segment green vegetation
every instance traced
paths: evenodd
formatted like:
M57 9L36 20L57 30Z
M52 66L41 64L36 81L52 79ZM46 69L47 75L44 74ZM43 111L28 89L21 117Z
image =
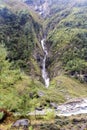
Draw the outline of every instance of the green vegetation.
M39 42L37 38L40 34L41 25L33 20L32 16L27 12L26 11L22 11L17 13L16 14L11 12L11 11L6 8L4 8L0 10L0 23L1 21L0 30L0 43L5 44L5 46L7 49L8 53L7 57L9 60L14 62L15 66L19 66L28 74L29 74L31 69L32 63L33 60L34 62L34 57L32 56L34 52L38 47L40 53L40 47ZM36 72L39 76L40 74L40 70L39 73L36 69L35 74ZM36 67L36 64L37 63L33 62L35 65ZM39 69L38 65L37 68ZM33 68L34 70L34 67Z
M18 95L18 93L14 87L16 83L17 84L18 81L22 80L22 77L20 72L17 68L16 70L12 69L12 64L7 61L6 58L6 51L1 45L0 47L0 93L1 91L0 96L0 108L6 108L11 110L13 109L17 109L18 107L19 102L21 101Z
M29 94L29 93L33 93L35 91L36 94L38 90L37 86L39 86L43 88L43 86L38 80L38 82L31 78L27 76L18 69L14 69L12 66L12 62L11 64L7 59L6 61L6 51L4 47L2 46L0 46L0 108L4 108L14 112L18 112L18 111L23 114L27 114L25 113L27 112L33 108L35 108L35 102L37 105L38 101L38 98L37 100L35 96L35 99L30 99Z
M54 102L59 103L63 102L67 100L67 98L82 97L80 96L85 97L87 96L87 92L86 85L82 85L77 81L64 76L57 77L54 79L52 81L49 89L44 88L44 86L38 81L32 78L27 76L18 69L14 69L12 66L13 63L12 63L7 60L6 59L6 51L4 47L2 46L0 46L0 93L0 108L4 108L14 112L19 112L23 115L27 115L25 114L30 111L35 109L35 107L43 106L48 107L49 107L50 104L48 103ZM38 92L44 93L44 95L40 97L39 96ZM78 94L76 91L78 88ZM30 95L32 96L29 96Z
M15 114L19 114L19 118L24 117L30 112L35 110L36 108L39 109L50 108L52 103L57 105L65 102L70 99L77 98L83 98L87 97L87 81L84 82L83 76L87 73L87 16L86 11L87 13L87 4L72 4L65 0L61 4L61 0L52 0L54 2L50 8L50 12L49 16L44 20L43 31L42 30L42 26L43 20L33 11L24 3L19 0L14 0L14 2L11 0L6 1L2 0L0 2L0 109L6 109L4 110L14 113L16 119L18 119ZM42 47L41 49L40 41L42 37L43 32L47 35L47 38L48 56L46 67L49 74L50 80L50 85L48 89L44 87L43 83L41 76L41 71L43 56ZM61 128L61 122L63 127L67 129L69 124L70 126L74 123L70 124L68 120L68 124L67 126L67 120L63 121L61 119L57 120L56 125L47 123L49 120L53 122L55 118L55 114L53 110L52 112L47 112L45 116L41 120L46 123L42 124L42 126L39 126L38 130L45 129L56 129ZM4 111L0 111L0 119L4 118L3 117ZM36 126L33 122L30 128L31 130ZM5 129L5 127L0 126L0 128ZM10 123L6 128L10 126ZM72 120L68 119L72 122ZM20 5L20 10L19 8Z
M87 122L86 124L87 120L87 114L82 114L84 115L78 115L74 116L76 115L69 117L64 117L56 116L54 119L54 121L52 120L53 118L52 118L49 120L47 121L46 119L45 121L42 119L38 121L37 120L33 120L31 123L31 127L30 125L29 130L38 130L36 129L41 130L59 130L57 129L62 130L62 129L69 130L74 129L79 130L79 128L84 128L84 130L86 130L87 128ZM9 129L11 126L12 122L7 123L9 124L3 123L5 124L0 125L0 129L1 128L5 130ZM15 130L17 130L16 128Z
M1 45L0 48L0 87L4 88L2 89L6 88L10 87L10 86L15 84L15 82L18 82L16 81L21 79L21 75L19 70L12 70L12 63L9 63L6 59L5 61L6 57L6 52L5 47L4 49Z
M55 112L53 111L48 111L44 117L43 117L45 121L49 121L50 119L53 120L55 119Z
M50 18L45 22L45 26L49 33L48 34L48 38L47 40L50 45L50 50L53 56L49 59L51 59L51 63L48 67L51 74L53 68L55 68L55 72L61 70L56 70L56 68L60 68L63 69L68 72L71 73L73 72L75 75L75 72L82 73L82 74L87 73L87 37L87 22L86 24L87 19L87 15L85 12L87 11L86 7L87 5L86 3L84 7L83 3L82 5L75 5L71 7L73 8L69 8L69 5L67 5L66 9L61 9L63 10L58 11L54 14L52 18ZM60 66L61 64L62 66L62 67Z
M59 76L54 78L51 82L51 87L54 88L54 89L56 92L57 93L60 95L61 95L58 100L63 99L64 100L65 98L65 100L77 97L86 97L87 95L87 89L86 84L82 84L77 80L67 76L61 75ZM76 90L78 90L78 94L77 91Z

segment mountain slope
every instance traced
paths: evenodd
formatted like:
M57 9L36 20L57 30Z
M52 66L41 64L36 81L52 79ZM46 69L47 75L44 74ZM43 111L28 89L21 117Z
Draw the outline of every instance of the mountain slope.
M41 29L42 31L42 26L40 22L39 18L34 11L30 10L28 6L21 2L14 0L15 1L8 0L0 1L0 108L8 110L14 112L20 111L21 114L25 114L28 110L30 103L33 109L35 102L37 105L38 101L39 100L35 97L33 101L29 98L29 93L33 93L36 95L39 90L39 85L43 90L43 85L40 81L41 77L41 70L39 66L40 66L37 62L37 55L43 55L42 49L39 41L42 34ZM23 103L24 102L25 102L24 107L22 107ZM19 8L20 4L22 6ZM1 122L1 118L0 116L0 120Z
M38 75L36 76L40 78L41 76L40 68L37 62L37 55L43 55L42 49L40 43L40 38L42 35L42 31L41 33L42 27L42 26L40 23L40 21L38 15L36 15L36 13L30 9L27 5L22 2L17 1L15 0L14 2L10 0L11 1L7 1L3 0L5 1L1 1L0 18L0 29L1 27L0 34L0 43L5 44L5 48L6 46L8 49L8 54L7 58L15 63L15 67L17 65L21 67L26 73L32 75ZM20 5L20 9L19 7Z
M68 100L74 98L83 98L87 97L87 38L87 6L86 1L81 2L69 0L63 0L61 3L61 0L46 0L34 1L28 0L24 3L20 0L21 1L13 0L2 0L0 4L0 93L1 91L0 98L0 108L4 108L12 112L18 112L24 116L32 110L32 112L36 108L50 108L51 103L59 104L63 103ZM42 67L43 55L44 55L39 41L43 38L43 34L45 35L47 43L46 45L48 49L48 55L46 63L46 68L49 74L50 80L50 85L48 89L41 83L42 81L41 71ZM44 18L44 20L40 19L36 12L39 12ZM31 10L34 8L34 11ZM43 30L42 28L43 25Z
M57 0L44 0L34 1L26 0L25 3L28 3L26 4L30 5L45 18L44 27L43 25L44 34L48 36L47 37L48 47L50 47L49 51L49 57L47 61L48 70L50 74L50 78L56 76L63 70L67 72L68 74L75 75L75 73L78 78L77 74L81 75L85 76L87 72L87 49L87 43L86 45L87 39L86 37L87 33L86 29L87 27L87 22L86 24L87 17L86 13L87 11L86 6L87 8L87 1L85 0L80 1L78 0L63 0L65 1ZM46 7L48 8L43 8ZM47 11L47 15L46 13Z
M87 18L87 14L86 16L87 8L87 2L85 1L80 2L76 1L71 2L73 1L67 3L67 0L62 2L65 2L63 3L60 2L58 0L57 3L59 2L59 7L58 9L54 3L53 8L54 6L56 11L52 12L51 17L46 20L44 26L45 30L46 28L47 36L48 46L50 46L51 55L50 62L51 64L48 63L48 68L51 76L56 76L63 70L72 75L76 74L76 73L84 75L85 74L86 76L87 72L87 50L87 22L86 24ZM63 5L61 6L60 6L61 4ZM63 9L60 9L61 8Z

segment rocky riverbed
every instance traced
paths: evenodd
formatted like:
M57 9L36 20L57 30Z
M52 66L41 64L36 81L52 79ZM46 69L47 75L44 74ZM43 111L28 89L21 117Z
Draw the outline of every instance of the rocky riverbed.
M66 117L62 117L56 116L54 122L53 123L47 122L34 125L32 126L36 129L34 130L87 130L87 114L83 115L74 116Z
M87 98L82 98L84 99L77 99L71 100L63 104L59 105L55 104L56 103L51 103L52 108L42 109L38 110L37 108L34 112L29 113L29 115L46 115L47 112L53 112L56 114L54 115L63 116L67 116L76 115L80 114L87 113Z
M34 119L31 120L31 123L27 129L28 130L87 130L87 114L78 114L80 115L75 115L67 117L65 116L57 116L53 119L45 120L40 118ZM0 130L18 130L18 128L11 128L11 127L14 122L15 121L11 122L11 121L9 122L5 122L1 124L0 125ZM23 129L22 129L20 130L25 130Z
M32 112L27 114L26 117L27 120L28 118L31 123L30 123L28 128L27 130L30 128L32 128L34 130L87 130L87 98L82 98L84 99L77 99L71 100L63 104L59 105L55 104L56 103L51 103L51 107L50 108L40 109L39 108ZM24 116L23 118L20 114L15 116L10 117L6 118L8 119L6 120L0 124L0 130L12 130L11 126L13 126L11 125L15 123L14 122L20 119L26 120L24 118ZM53 108L54 106L54 110Z

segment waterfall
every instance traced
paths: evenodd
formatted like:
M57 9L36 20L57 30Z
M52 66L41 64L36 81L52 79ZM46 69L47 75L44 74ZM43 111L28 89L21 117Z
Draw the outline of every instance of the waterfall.
M46 70L46 61L48 53L46 48L45 45L45 39L42 39L41 42L42 48L44 52L44 56L42 64L42 76L44 80L46 88L50 87L49 86L49 79L48 74Z

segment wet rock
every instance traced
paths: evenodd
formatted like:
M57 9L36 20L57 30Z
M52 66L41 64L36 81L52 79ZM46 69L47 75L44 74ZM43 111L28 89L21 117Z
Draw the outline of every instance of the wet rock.
M40 68L42 68L43 56L39 54L37 54L36 58L38 65L39 63Z
M37 61L40 62L41 60L40 56L38 54L37 56Z
M50 103L50 107L54 108L55 109L59 108L57 107L59 106L55 103Z
M15 127L16 128L25 127L23 128L28 128L29 124L29 120L27 119L22 119L18 120L12 124L11 128Z
M48 68L48 67L51 63L51 59L48 57L47 56L46 63L46 68Z

